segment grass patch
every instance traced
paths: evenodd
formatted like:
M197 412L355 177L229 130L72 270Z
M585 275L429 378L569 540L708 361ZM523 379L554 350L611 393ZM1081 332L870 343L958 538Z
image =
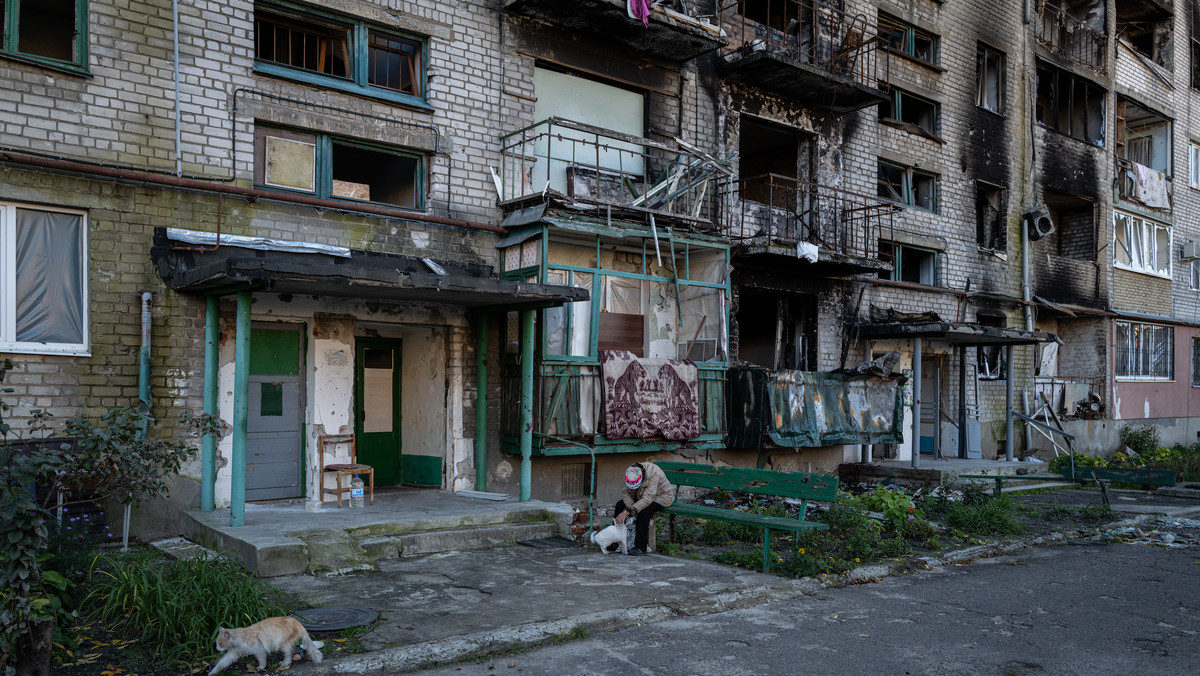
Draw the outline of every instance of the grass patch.
M286 615L292 609L290 601L274 587L249 573L240 564L227 557L199 558L167 562L151 550L139 554L99 556L92 567L83 607L100 622L137 641L137 648L161 663L176 666L198 659L206 660L216 656L214 641L218 627L243 627L273 616Z
M1016 509L1011 499L1002 495L1001 497L976 503L963 502L950 504L944 512L947 525L956 530L975 535L1015 535L1024 532L1025 528L1014 516Z

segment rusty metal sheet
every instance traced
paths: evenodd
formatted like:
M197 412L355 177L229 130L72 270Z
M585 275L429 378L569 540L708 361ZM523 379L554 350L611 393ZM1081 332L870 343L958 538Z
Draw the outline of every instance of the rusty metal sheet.
M814 447L842 444L900 443L903 438L902 424L903 418L902 386L904 377L889 378L852 374L784 370L770 375L767 384L770 412L768 435L776 445L790 447Z

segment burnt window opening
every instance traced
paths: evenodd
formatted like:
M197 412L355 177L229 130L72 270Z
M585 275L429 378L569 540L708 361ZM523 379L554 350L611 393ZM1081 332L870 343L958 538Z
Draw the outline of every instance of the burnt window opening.
M745 290L740 297L737 317L739 337L739 360L773 370L779 369L810 371L817 370L816 346L817 342L817 307L816 296L810 295L774 293L757 293Z
M28 57L39 63L52 66L68 66L77 71L86 67L88 4L86 0L1 0L0 8L0 53Z
M424 209L423 190L424 157L412 151L313 133L259 126L255 131L255 185L308 193L320 198L353 200L378 203L416 210Z
M1036 122L1062 133L1097 146L1104 146L1104 89L1082 78L1039 61L1037 71Z
M976 187L977 241L980 248L1002 252L1007 250L1007 231L1005 214L1006 192L1003 188L977 180Z
M1171 121L1165 117L1154 112L1124 97L1119 96L1116 105L1116 137L1114 147L1117 157L1170 175L1171 139ZM1131 182L1128 190L1122 190L1122 197L1134 195Z
M885 48L892 52L902 54L930 64L938 64L939 38L936 34L926 31L895 17L880 13L878 20L880 38Z
M1000 113L1003 105L1004 70L1004 54L981 44L977 48L977 96L976 105L992 112Z
M795 31L797 23L800 19L799 15L802 4L793 0L742 0L739 4L739 11L744 18L750 20L779 31Z
M1193 0L1189 3L1190 55L1190 86L1194 89L1200 90L1200 2Z
M1051 234L1041 240L1039 244L1048 247L1058 255L1067 258L1091 261L1096 260L1098 229L1095 202L1082 197L1047 189L1044 194L1043 200L1049 210L1055 229Z
M798 182L808 179L807 166L801 168L801 163L807 164L809 136L792 129L742 116L740 122L739 145L739 164L740 194L743 199L782 208L797 209Z
M1003 380L1007 378L1008 373L1005 347L1000 345L977 346L976 354L977 358L977 375L980 380ZM982 326L1004 328L1007 323L1007 319L1003 312L996 310L983 310L976 314L976 322Z
M889 100L881 104L879 110L880 119L886 123L904 129L910 133L938 140L940 107L938 103L888 85L884 85L889 94Z
M936 213L938 208L937 177L933 174L890 162L879 160L877 174L877 196L884 199Z
M1106 32L1106 3L1101 0L1074 0L1058 4L1043 0L1038 1L1037 38L1043 46L1070 59L1100 72L1106 72L1107 37Z
M1116 4L1116 22L1118 38L1123 39L1139 53L1159 65L1168 68L1172 67L1173 16L1171 12L1155 0L1123 0Z
M881 256L891 259L894 268L890 271L881 271L878 276L882 279L933 286L937 284L937 252L930 250L912 246L889 242L880 242Z

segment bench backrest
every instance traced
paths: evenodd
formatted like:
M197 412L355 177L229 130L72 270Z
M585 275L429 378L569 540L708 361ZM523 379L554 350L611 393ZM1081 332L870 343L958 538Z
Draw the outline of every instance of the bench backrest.
M734 467L718 467L710 465L668 461L655 461L672 484L776 496L830 502L836 500L838 487L838 477L833 475L798 472L790 472Z
M1098 479L1117 483L1170 486L1176 485L1176 474L1174 470L1152 469L1138 469L1091 467L1075 467L1073 476L1069 466L1060 468L1059 473L1066 478L1072 478L1076 480L1092 480L1093 476Z

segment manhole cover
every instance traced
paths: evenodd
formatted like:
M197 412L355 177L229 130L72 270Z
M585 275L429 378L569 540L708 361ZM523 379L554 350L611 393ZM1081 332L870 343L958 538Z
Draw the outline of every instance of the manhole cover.
M578 543L570 539L559 536L550 537L539 539L518 541L518 544L531 547L540 548L567 548L580 546Z
M299 611L293 614L308 631L322 632L335 631L357 626L372 624L379 616L378 612L369 608L353 607L323 607Z

